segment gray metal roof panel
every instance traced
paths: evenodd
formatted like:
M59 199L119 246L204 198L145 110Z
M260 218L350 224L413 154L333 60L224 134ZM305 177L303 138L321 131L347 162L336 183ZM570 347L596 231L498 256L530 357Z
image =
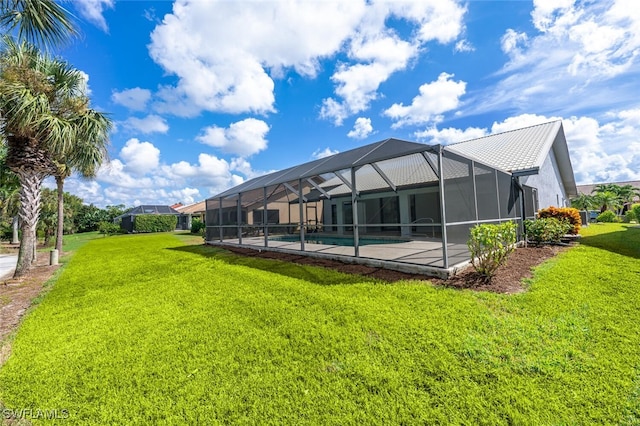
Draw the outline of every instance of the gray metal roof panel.
M469 158L477 159L494 167L511 172L519 170L533 169L541 166L549 151L561 126L561 121L555 121L529 127L491 135L471 140L448 145L445 149L459 154Z

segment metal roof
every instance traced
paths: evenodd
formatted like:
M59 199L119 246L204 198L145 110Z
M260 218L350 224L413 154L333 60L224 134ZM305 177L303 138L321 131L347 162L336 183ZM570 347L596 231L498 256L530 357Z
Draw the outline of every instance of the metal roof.
M201 201L196 203L195 203L184 206L178 207L175 210L179 212L179 213L186 214L201 213L206 211L205 201Z
M448 145L445 150L458 153L468 158L477 159L497 168L508 171L514 174L537 174L550 152L553 151L562 181L569 197L577 196L577 190L572 166L561 120L550 122L461 142Z
M332 188L327 192L331 195L345 194L351 191L346 183L351 181L349 169L357 166L357 185L359 190L374 190L390 187L383 177L370 165L374 164L397 187L408 186L438 180L437 176L424 159L421 153L431 156L439 151L440 146L405 141L391 138L252 179L215 196L209 199L224 198L255 191L255 196L246 202L253 202L262 197L262 188L312 177L320 177L324 182L315 181L320 186ZM561 120L537 125L444 146L444 153L448 152L500 170L517 174L536 174L549 154L553 149L563 183L570 197L578 195ZM464 176L467 170L463 163L447 160L445 156L444 178L448 179ZM432 165L438 160L434 156Z
M560 120L492 135L448 145L445 149L458 153L464 156L478 159L500 169L512 172L533 169L541 167L555 139L561 126Z
M126 216L131 216L145 214L172 214L176 215L180 214L179 212L167 205L140 205L117 217L120 218Z

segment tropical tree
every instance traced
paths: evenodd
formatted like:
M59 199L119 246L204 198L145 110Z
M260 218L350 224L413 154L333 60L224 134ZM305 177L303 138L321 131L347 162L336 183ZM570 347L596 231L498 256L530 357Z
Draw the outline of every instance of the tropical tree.
M60 44L77 33L70 14L58 3L53 0L0 0L0 25L8 33L15 30L19 40L25 40L31 43L47 47Z
M2 117L3 132L8 145L7 165L18 177L21 187L20 213L22 236L15 276L19 277L29 269L35 259L36 239L36 229L40 207L41 185L45 176L55 176L59 171L56 161L66 155L72 156L85 154L74 154L75 141L94 141L102 137L102 130L110 126L110 122L101 114L88 107L88 101L84 95L84 82L81 73L62 60L53 59L43 54L34 46L25 42L17 43L5 35L3 48L0 54L0 113Z
M57 204L56 199L57 201L56 191L48 188L43 188L41 195L41 209L40 209L38 225L37 229L41 232L44 237L44 245L49 246L51 239L55 233L55 228L57 220L57 213L56 208Z
M571 200L571 206L578 209L583 210L589 210L594 208L598 203L598 202L594 196L586 194L580 194L579 196Z
M12 243L15 244L19 243L18 236L18 214L20 194L20 185L17 176L10 171L6 165L6 160L7 148L5 143L0 144L0 215L4 221L11 222L12 236Z
M625 210L630 207L633 202L634 197L635 197L640 189L636 188L629 184L625 185L616 187L616 192L622 203L624 208L626 206Z
M600 192L595 195L595 199L596 199L599 205L601 205L601 213L609 209L615 212L619 209L622 204L619 196L615 192L609 191L603 191L605 192Z
M618 214L622 214L626 206L628 207L633 201L634 197L640 196L640 189L628 184L627 185L609 184L596 184L592 192L592 193L596 193L596 197L606 199L611 202L607 205L606 203L602 203L602 211L606 210L609 207L617 211ZM613 200L610 194L614 194L617 200ZM615 208L610 206L615 204ZM607 195L603 195L606 193L610 193Z
M77 122L76 134L80 137L72 142L57 157L55 161L57 171L54 175L56 181L58 197L58 220L56 236L56 249L62 253L64 226L64 180L75 171L83 178L90 178L95 177L97 170L107 157L108 134L112 126L111 122L105 115L88 108L88 98L84 95L77 100L76 108L83 113L84 119ZM84 81L81 79L75 83L84 86ZM78 73L77 77L82 77Z

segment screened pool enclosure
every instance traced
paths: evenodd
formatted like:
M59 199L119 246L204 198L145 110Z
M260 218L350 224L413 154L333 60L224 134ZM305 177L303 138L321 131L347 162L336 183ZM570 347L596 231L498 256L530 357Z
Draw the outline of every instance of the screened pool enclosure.
M519 184L517 176L452 152L441 146L389 139L249 180L206 201L206 241L211 244L226 244L324 257L412 272L446 275L447 270L469 260L467 243L470 228L479 223L517 222L521 230L523 217L533 217L536 207L536 189Z

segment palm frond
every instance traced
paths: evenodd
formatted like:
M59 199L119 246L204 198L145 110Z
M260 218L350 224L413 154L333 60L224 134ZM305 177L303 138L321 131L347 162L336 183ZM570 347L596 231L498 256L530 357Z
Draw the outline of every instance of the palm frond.
M1 0L0 5L0 25L11 31L17 28L18 38L42 46L46 49L55 45L61 44L77 33L71 14L59 4L52 0Z

